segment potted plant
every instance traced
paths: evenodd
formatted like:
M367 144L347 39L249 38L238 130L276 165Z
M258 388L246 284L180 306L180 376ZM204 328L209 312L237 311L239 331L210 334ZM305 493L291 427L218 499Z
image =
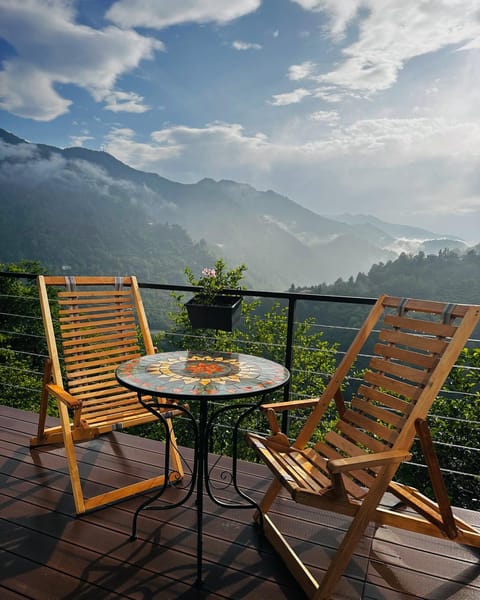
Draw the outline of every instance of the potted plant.
M239 283L246 268L244 264L226 271L226 263L220 258L212 267L204 268L197 279L189 267L185 267L185 273L190 284L200 289L196 293L185 305L192 328L197 329L204 329L208 328L227 331L231 331L241 316L241 296L236 295L230 290L241 289Z

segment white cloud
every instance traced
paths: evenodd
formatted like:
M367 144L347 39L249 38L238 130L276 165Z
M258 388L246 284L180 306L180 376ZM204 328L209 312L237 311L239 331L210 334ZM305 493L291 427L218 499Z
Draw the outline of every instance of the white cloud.
M234 2L222 0L179 0L164 2L156 0L117 0L108 11L106 16L113 22L123 27L135 27L142 26L162 29L172 25L192 22L203 23L211 22L224 24L255 11L261 5L261 0L235 0Z
M222 178L222 174L233 179L237 176L242 180L254 181L255 174L270 167L271 161L269 154L272 146L263 134L247 135L239 124L212 123L202 128L175 126L153 131L150 142L137 142L132 130L118 129L111 132L107 139L106 150L121 160L137 168L157 172L173 179L184 181L196 181L206 176Z
M412 164L418 161L427 161L431 159L450 159L474 163L480 159L480 124L469 122L458 122L454 120L421 118L397 119L380 118L360 120L347 128L335 130L329 139L319 143L319 147L330 156L345 154L353 155L367 162L374 160L372 166L381 164L388 167Z
M340 38L342 37L349 22L354 18L358 11L363 6L367 6L371 3L367 0L291 0L302 6L305 10L318 11L325 11L329 16L330 21L328 27L329 33L335 38Z
M310 77L315 71L316 64L311 61L306 61L299 65L294 65L290 66L288 72L288 76L290 80L297 80L306 79Z
M46 157L41 154L35 144L26 144L10 145L0 142L0 157L5 158L14 158L14 161L4 160L0 163L0 182L4 181L13 182L18 185L25 185L33 188L38 185L58 177L59 173L64 173L66 162L64 158L58 153L53 153Z
M143 97L133 92L113 91L105 96L105 101L106 103L105 108L114 112L122 112L143 113L151 108L143 103L144 99Z
M114 128L106 137L105 151L111 153L120 160L131 166L149 170L154 166L158 166L164 160L181 157L183 149L182 144L173 143L169 144L167 139L164 146L138 142L134 141L135 133L133 130L126 128Z
M405 214L405 223L412 214L418 215L418 226L437 226L446 231L452 231L447 225L447 208L467 222L480 218L480 188L477 175L480 156L480 123L439 119L365 119L351 126L325 130L324 123L335 119L335 111L327 111L317 120L306 120L304 130L299 133L299 123L297 119L282 132L282 137L269 138L261 133L250 134L239 124L214 123L201 128L174 126L155 131L147 142L136 141L132 130L117 130L111 133L106 149L124 162L142 170L155 171L168 178L184 182L194 182L206 177L246 182L260 189L272 189L288 195L294 200L323 214L347 211L367 211L397 223L400 214Z
M7 143L0 139L0 161L4 161L3 164L8 168L8 159L13 159L14 162L23 162L30 159L34 156L36 150L36 146L27 143L11 144Z
M117 198L122 195L133 204L143 199L147 201L154 201L157 208L163 207L173 210L177 207L165 201L159 200L158 194L145 185L140 186L130 181L112 177L102 168L88 161L75 158L66 158L55 152L46 155L34 144L20 144L16 145L6 144L0 140L0 158L15 158L14 162L6 160L0 162L0 184L6 182L20 186L34 196L35 192L39 185L53 183L59 184L66 193L94 193Z
M58 91L55 84L74 84L87 90L97 102L105 101L111 110L140 111L142 99L136 95L121 99L122 92L115 91L116 80L123 74L137 67L142 60L152 58L155 50L163 49L163 44L157 40L140 35L132 30L123 30L113 26L99 30L76 23L72 2L68 0L50 0L47 8L41 0L26 0L22 2L0 0L0 9L2 16L0 23L0 35L15 49L16 54L3 62L3 69L0 73L0 107L18 116L43 121L49 121L67 112L71 102Z
M275 106L284 106L301 102L307 96L311 95L311 92L303 88L298 88L293 91L288 93L273 95L272 99L269 103Z
M337 87L333 86L324 86L320 88L316 88L313 92L313 96L322 100L329 103L337 103L343 100L348 96L358 97L359 96L351 93L340 92Z
M338 112L334 111L317 111L307 116L311 120L324 123L331 125L336 125L340 119Z
M85 141L92 140L94 139L94 137L87 135L80 135L78 136L70 136L70 138L71 146L76 147L83 147Z
M309 116L310 122L308 129L311 138L299 141L297 121L292 122L291 128L284 131L281 138L269 138L261 133L247 134L241 124L213 123L201 128L182 126L172 126L152 132L149 143L135 141L135 132L130 129L113 129L107 138L107 151L129 164L141 169L156 167L163 171L162 165L179 161L174 169L180 169L183 160L190 171L195 170L200 178L212 171L212 165L230 165L228 172L240 165L271 167L288 159L292 173L303 163L314 168L323 160L340 161L351 160L353 164L370 164L376 168L380 166L391 168L408 165L418 160L445 159L462 161L474 165L480 158L480 123L448 121L444 119L413 118L409 119L369 119L361 120L347 127L339 127L326 133L324 129L314 130L314 123L336 122L338 117L336 111L320 111Z
M446 48L471 49L480 47L480 31L479 6L477 0L421 2L417 0L381 0L341 0L292 0L307 10L323 11L328 18L326 27L331 37L337 41L344 41L347 26L357 19L358 39L342 48L345 59L336 68L326 73L313 73L309 67L307 76L330 87L337 87L337 93L329 98L339 100L352 91L368 96L393 86L406 63L416 57L439 51ZM294 66L289 69L293 75L302 73L301 66ZM322 95L322 88L318 88L317 95Z
M255 43L250 43L237 40L236 40L232 43L232 47L237 50L242 51L253 49L256 50L262 49L262 45Z

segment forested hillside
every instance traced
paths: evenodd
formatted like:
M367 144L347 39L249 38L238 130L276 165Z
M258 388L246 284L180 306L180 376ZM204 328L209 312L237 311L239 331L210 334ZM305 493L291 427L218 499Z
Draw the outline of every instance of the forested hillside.
M318 281L331 281L368 269L373 263L396 258L399 248L413 252L432 244L445 248L469 248L465 242L421 229L389 224L367 216L351 217L349 223L324 217L273 191L260 191L246 184L204 178L196 183L187 184L171 181L156 174L135 170L106 153L76 147L65 149L27 142L0 128L0 200L2 208L0 223L0 261L8 263L23 260L40 261L49 272L69 272L73 274L135 273L140 279L173 284L184 283L184 267L188 265L196 272L214 261L206 252L231 264L248 264L247 284L256 289L285 290L293 281L295 285L310 285Z
M77 188L58 184L54 190L52 186L39 184L33 189L19 181L2 200L2 220L0 226L2 263L17 262L21 260L36 260L42 263L50 273L83 274L118 274L135 273L140 279L165 283L185 283L184 270L186 264L195 268L211 263L213 259L203 242L194 243L183 228L177 225L156 223L152 225L142 209L132 210L132 206L119 193L116 200L102 197L101 193L84 194Z
M480 246L475 247L465 254L448 251L442 251L435 255L427 255L420 253L414 256L403 254L396 260L373 265L367 274L361 273L346 280L339 279L333 284L321 284L308 288L291 288L292 291L331 295L363 297L377 297L382 293L403 297L411 297L459 303L480 304ZM319 323L356 327L362 320L368 307L326 303L308 303L299 303L297 318L301 319L308 315L314 315ZM327 329L325 336L330 336Z
M352 277L346 281L339 279L332 285L320 284L309 288L312 293L360 296L377 296L382 293L400 296L413 296L421 298L467 303L476 303L480 301L480 248L478 246L464 254L446 250L440 251L437 255L420 253L414 256L403 254L396 260L373 265L367 274L359 273L355 279Z

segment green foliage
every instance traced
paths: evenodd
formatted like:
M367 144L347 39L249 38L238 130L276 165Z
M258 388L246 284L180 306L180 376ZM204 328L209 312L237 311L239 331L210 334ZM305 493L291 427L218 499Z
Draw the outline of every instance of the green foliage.
M154 281L160 283L182 283L185 265L207 264L214 260L204 241L195 244L185 230L179 225L160 222L147 213L144 206L139 204L133 196L121 186L116 189L103 189L95 184L95 179L82 178L85 187L72 185L67 181L46 182L33 188L29 187L28 181L19 181L12 189L4 190L0 223L1 252L3 261L15 262L23 258L39 260L51 274L98 275L136 275L140 281ZM65 175L71 174L67 168Z
M0 277L0 402L5 405L37 412L39 407L42 375L46 352L46 346L35 278L29 279L11 277ZM0 270L6 272L40 274L45 272L38 262L24 261L17 264L0 264ZM56 412L52 407L51 415Z
M330 295L375 298L384 293L400 297L410 297L449 302L471 304L478 304L480 296L480 255L479 250L472 249L463 255L449 250L440 251L437 255L420 253L416 256L403 254L396 260L373 265L367 274L362 273L345 281L340 278L332 284L321 284L306 288L295 288L291 291ZM299 320L311 315L315 316L318 322L325 325L340 325L344 328L357 327L362 323L370 307L349 304L301 302L298 306L297 316ZM352 336L346 328L343 332L336 329L332 335L327 327L324 336L329 340L333 334L340 345L341 349L346 349L351 342Z
M480 479L478 474L480 425L480 348L462 351L457 364L473 367L469 369L453 368L442 393L435 402L428 421L441 467L449 471L445 478L446 485L454 505L476 509L480 508ZM394 261L373 265L367 275L361 273L345 282L341 279L330 285L322 284L308 289L311 293L366 297L376 297L383 293L404 297L413 297L452 302L477 304L480 297L480 254L477 248L462 254L447 250L440 251L437 255L421 253L415 256L404 254ZM368 307L322 303L304 303L299 305L299 319L313 313L321 324L357 328L365 317ZM399 471L398 479L419 488L429 496L432 492L427 469L414 464L425 462L417 441L413 448L413 458L410 464L403 465ZM343 350L351 342L351 335L346 329L344 333L335 330L335 336ZM328 340L332 334L325 328L325 336ZM478 327L473 337L478 338L480 334Z
M480 269L480 254L473 249L466 253L462 254L449 250L440 251L437 255L432 254L426 255L422 252L417 255L401 254L396 260L376 264L371 267L367 275L359 273L355 279L351 278L346 282L340 279L331 285L322 284L311 288L312 293L342 294L354 296L371 296L375 297L382 293L386 293L402 297L406 295L419 298L454 302L475 303L480 295L480 280L478 276Z
M244 301L242 305L243 320L241 328L231 333L221 331L191 330L182 295L175 295L178 310L170 315L175 325L173 330L155 340L157 346L166 349L212 350L238 352L256 355L284 364L286 353L287 327L287 308L276 303L263 314L258 313L259 301ZM322 333L315 330L315 320L310 318L295 325L294 336L294 349L292 358L290 391L292 396L298 398L319 396L325 387L326 380L335 368L336 345L324 341ZM234 409L224 413L217 429L212 451L229 454L231 450L232 431L240 412ZM266 425L263 416L255 411L241 424L242 428L266 431ZM305 417L302 411L292 417L290 428L291 435L295 436ZM180 443L188 446L190 431L183 432L180 425L175 427ZM240 457L252 459L257 458L243 446L240 451ZM283 392L279 391L273 396L278 400L283 399ZM194 413L199 409L192 403L191 409ZM329 418L324 423L326 429L329 425Z
M463 350L442 391L435 401L429 415L428 423L441 468L446 469L444 479L447 491L454 506L464 507L474 510L480 510L480 476L478 470L480 451L480 348ZM433 493L427 469L406 464L399 470L399 479L403 482L419 488L426 494L433 497ZM412 463L424 463L423 454L418 440L412 450Z
M478 474L480 427L480 348L469 348L462 351L457 364L469 369L454 368L434 405L429 418L429 424L442 468L447 469L446 485L454 505L480 510L480 478ZM35 279L0 277L0 400L3 404L38 412L42 373L46 350ZM242 306L243 320L240 328L233 333L191 330L182 295L172 294L174 308L169 315L174 328L156 337L155 342L160 350L180 349L237 351L262 356L283 364L286 356L287 308L281 305L244 300ZM314 316L302 314L312 303L298 302L297 321L295 325L292 363L291 396L297 398L318 396L324 389L326 380L335 368L335 354L338 348L318 327ZM444 281L446 287L456 284L455 270L465 274L473 267L478 273L479 255L472 252L463 257L450 253L440 253L439 257L404 257L394 264L374 267L368 277L358 275L357 281L338 282L334 285L345 294L352 294L352 286L360 284L373 295L373 280L380 289L385 283L383 275L393 270L405 286L407 280L400 277L403 268L420 269L425 280L429 277L427 265L443 264L451 266L450 281ZM413 463L402 466L397 479L419 488L428 495L432 493L426 468L414 464L424 462L421 450L416 442L413 449ZM211 451L230 454L232 435L240 410L235 409L223 412ZM323 303L322 308L322 323L328 317L343 315L340 325L356 326L363 320L369 307L350 305L335 314L336 306ZM41 273L45 270L36 262L23 262L16 264L0 264L0 270L15 273ZM189 425L177 418L174 425L181 445L191 446L192 433ZM267 427L263 417L256 411L240 424L242 428L265 431ZM163 429L155 423L137 429L137 434L160 439L164 438ZM294 437L305 417L302 413L292 416L290 434ZM329 412L316 434L319 438L330 428L335 415ZM462 298L452 294L451 301L474 301L464 289ZM239 449L241 457L256 460L245 446ZM405 288L400 295L417 296L415 289ZM192 412L196 414L199 403L191 403ZM275 399L282 399L282 392L276 392ZM389 288L386 292L395 293L395 288ZM56 408L52 407L49 414L55 414ZM476 283L470 284L474 292Z
M200 304L212 304L216 295L223 294L225 289L241 289L239 284L247 267L243 264L229 270L225 270L226 264L223 259L218 259L212 268L203 268L200 277L196 278L189 266L185 268L185 273L190 284L200 288L196 293L195 297Z

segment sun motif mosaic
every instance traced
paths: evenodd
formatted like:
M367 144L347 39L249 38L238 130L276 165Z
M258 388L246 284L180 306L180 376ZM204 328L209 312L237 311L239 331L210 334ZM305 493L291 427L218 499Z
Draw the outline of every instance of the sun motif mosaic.
M155 394L161 394L167 397L193 397L206 395L220 397L234 396L239 397L258 394L281 387L288 379L289 373L283 366L263 358L237 353L178 351L147 356L126 362L117 369L117 379L129 388Z

